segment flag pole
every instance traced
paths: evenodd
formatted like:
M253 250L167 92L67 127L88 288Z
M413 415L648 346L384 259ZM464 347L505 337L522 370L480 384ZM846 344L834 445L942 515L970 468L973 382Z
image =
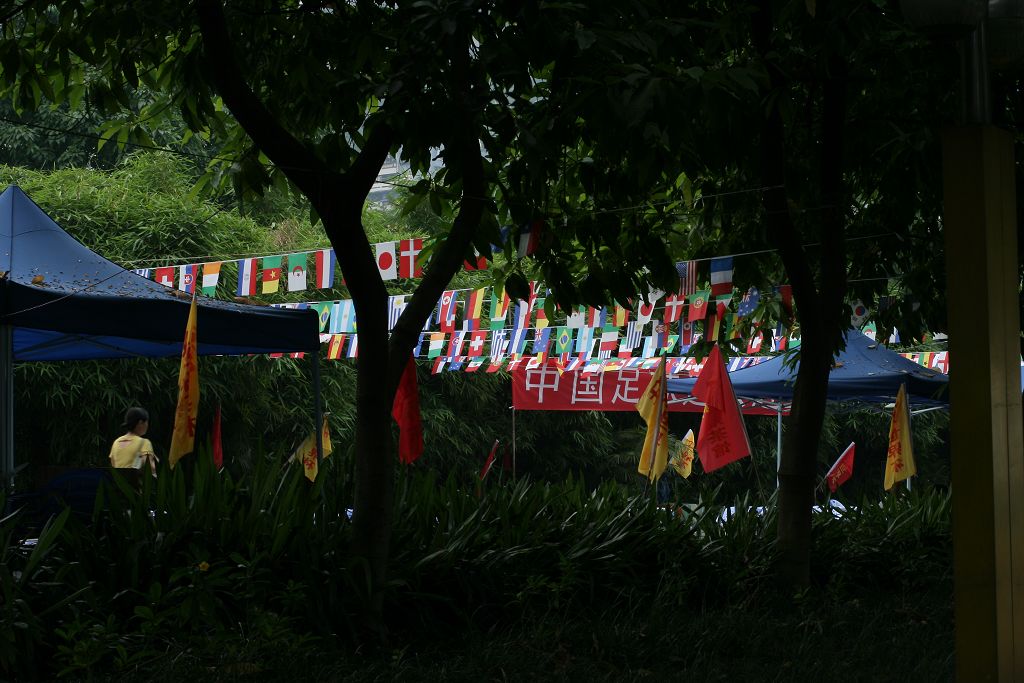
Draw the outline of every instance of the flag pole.
M513 404L510 408L512 412L512 465L513 479L516 479L516 456L517 458L516 449L516 410Z
M662 352L661 361L661 366L657 372L661 374L661 385L659 391L659 397L656 415L655 427L650 456L650 463L647 475L647 487L649 488L651 483L654 465L660 439L660 432L662 412L665 405L666 393L667 376L662 370L665 364L665 359L664 352Z
M780 399L777 409L777 429L776 470L776 489L779 490L779 472L781 468L782 442L782 404Z
M314 427L316 450L316 454L318 470L321 464L323 449L323 416L321 398L321 383L319 359L320 353L319 347L315 352L311 353L312 359L311 373L312 377L313 401L314 418L315 422Z
M909 393L907 393L906 396L905 409L907 417L907 425L909 434L908 437L912 446L912 437L913 431L911 427L912 413L910 406ZM908 476L906 480L906 488L909 493L912 489L911 482L912 476Z
M0 380L2 384L0 388L0 466L3 478L3 491L10 493L14 492L15 461L13 436L14 432L14 390L13 327L6 324L0 326Z

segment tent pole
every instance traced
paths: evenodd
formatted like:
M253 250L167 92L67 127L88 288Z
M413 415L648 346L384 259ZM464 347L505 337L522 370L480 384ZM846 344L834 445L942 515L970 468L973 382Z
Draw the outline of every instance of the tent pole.
M776 487L778 491L779 485L778 473L781 468L782 442L782 405L780 401L777 407L777 448Z
M905 407L907 414L908 428L910 432L912 441L913 431L911 427L911 423L913 414L910 403L909 398L908 399ZM906 482L906 487L908 492L912 490L911 481L912 477L907 477Z
M314 428L317 458L318 470L322 459L323 447L323 416L321 400L321 384L319 359L320 353L318 349L311 353L311 364L312 388L313 392Z
M516 476L516 410L514 405L510 407L512 411L512 474L514 480Z
M2 377L2 386L0 386L0 464L4 481L4 486L9 490L13 490L15 466L13 438L14 427L13 414L14 393L13 388L14 377L13 352L13 328L9 325L1 325L0 330L0 377Z

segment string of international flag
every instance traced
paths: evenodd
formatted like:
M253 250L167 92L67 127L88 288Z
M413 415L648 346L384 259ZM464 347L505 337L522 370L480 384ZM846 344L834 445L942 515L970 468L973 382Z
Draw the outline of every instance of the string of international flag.
M443 358L457 368L462 357L470 364L488 348L491 360L507 356L513 359L524 356L527 343L532 342L534 357L554 355L567 364L573 356L581 362L618 357L652 358L687 349L701 339L739 338L739 321L752 315L765 298L754 286L742 295L734 313L729 309L734 297L733 256L710 258L710 278L698 290L698 259L678 262L679 289L675 292L653 292L629 302L629 306L581 307L557 313L565 322L555 328L549 319L543 288L532 282L528 301L512 302L501 288L454 289L445 291L425 326L414 353L432 359ZM333 248L312 251L135 270L137 274L189 293L197 289L206 296L217 296L224 264L234 263L237 273L236 298L278 293L283 280L289 292L310 290L309 270L313 269L312 288L335 289L338 271ZM358 352L356 312L350 299L274 304L286 308L314 308L318 313L322 338L328 349L328 358L355 357ZM379 272L383 280L409 279L422 276L423 237L374 244ZM779 326L767 336L758 328L748 341L747 353L759 353L765 340L770 341L773 352L783 350L790 344L788 331ZM538 246L543 223L535 222L524 227L518 236L517 256L529 256ZM393 328L410 295L389 296L389 328ZM789 285L774 286L772 295L792 318L792 293ZM480 254L464 264L465 270L485 270L490 261ZM502 230L502 242L513 237L508 226ZM484 317L482 308L489 298L491 315ZM461 306L462 327L456 330L456 320Z

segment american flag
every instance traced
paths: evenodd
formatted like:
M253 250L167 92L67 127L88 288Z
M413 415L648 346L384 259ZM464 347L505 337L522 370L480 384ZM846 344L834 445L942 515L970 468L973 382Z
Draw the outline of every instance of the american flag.
M680 280L679 294L685 296L692 294L697 290L697 265L696 261L682 261L676 263L676 269Z

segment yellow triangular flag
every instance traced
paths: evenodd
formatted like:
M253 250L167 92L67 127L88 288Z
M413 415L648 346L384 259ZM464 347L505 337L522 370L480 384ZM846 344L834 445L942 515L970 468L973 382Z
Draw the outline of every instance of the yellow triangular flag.
M637 472L653 481L659 479L666 469L668 456L668 418L665 361L663 356L658 368L635 406L647 424L647 432Z
M303 466L305 475L310 481L314 481L318 472L318 465L316 453L316 444L315 433L308 436L300 445L293 454L292 459L298 460ZM325 415L323 419L322 427L323 457L325 458L332 453L333 450L330 438L327 416Z
M195 296L193 295L186 327L179 370L178 388L179 393L169 454L169 463L172 469L182 457L194 450L194 444L199 398L199 391L197 357L197 309Z
M889 441L884 480L884 490L890 490L895 483L905 480L917 473L913 454L909 415L909 410L906 398L905 385L901 385L895 404L889 434Z
M688 478L692 470L692 465L695 455L695 439L692 428L687 433L680 444L679 448L671 457L669 464L678 474L684 478Z

